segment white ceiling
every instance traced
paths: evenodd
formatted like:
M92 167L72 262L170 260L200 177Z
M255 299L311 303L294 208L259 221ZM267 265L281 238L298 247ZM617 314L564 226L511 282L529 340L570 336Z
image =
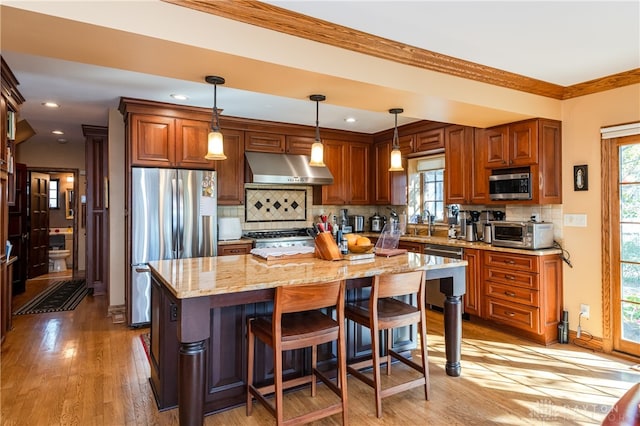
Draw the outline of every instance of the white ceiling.
M266 49L260 46L260 38L269 36L264 29L256 39L254 27L234 22L234 34L212 35L207 33L225 25L226 20L164 3L148 0L117 2L37 2L3 1L0 11L2 55L20 82L19 89L27 100L21 109L21 117L27 119L37 133L31 140L56 140L49 131L61 127L70 143L82 143L81 124L107 125L108 108L116 108L121 96L208 107L213 104L213 88L202 81L206 74L198 60L180 61L171 57L155 62L164 52L163 48L151 53L136 50L135 40L108 47L109 39L95 46L96 52L82 51L67 41L67 49L47 29L59 28L55 17L91 24L89 28L110 28L164 40L202 48L198 37L219 39L219 48L241 56L251 40L257 51L245 59L261 61L254 67L225 69L226 85L218 88L218 105L226 115L311 125L315 122L315 106L307 96L322 91L324 78L343 93L357 92L358 100L341 99L339 95L327 96L327 102L320 105L320 125L324 127L371 133L392 127L393 121L385 109L429 102L399 84L379 92L371 77L378 69L358 70L356 64L332 75L324 70L345 64L325 63L326 52L314 42L306 42L304 51L312 57L307 62L304 53L289 52L283 41ZM281 1L269 3L301 13L414 46L549 82L566 86L640 67L640 5L638 1L617 2L567 1L506 2L356 1ZM283 84L274 77L271 91L269 87L271 75L263 74L263 63L307 73L317 86L294 90L293 80L289 81L290 88L276 87ZM420 119L443 120L444 112L450 105L441 99L429 105L431 114L410 107L407 114L399 117L399 125ZM16 19L42 18L40 26L18 34ZM47 110L40 105L45 100L54 100L63 106L58 110ZM189 101L175 101L168 97L174 93L187 94ZM175 16L177 22L169 29L164 16ZM343 119L349 116L358 117L356 124L347 124ZM365 94L360 87L376 87L376 92ZM499 111L507 107L482 105ZM144 59L155 65L145 68ZM91 37L89 31L76 37ZM390 99L378 99L387 92ZM235 73L249 76L243 80Z

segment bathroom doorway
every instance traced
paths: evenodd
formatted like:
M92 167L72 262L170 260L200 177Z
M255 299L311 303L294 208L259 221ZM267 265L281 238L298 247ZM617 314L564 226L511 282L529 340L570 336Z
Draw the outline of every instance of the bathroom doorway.
M28 207L27 231L30 235L29 244L28 278L34 278L51 272L66 273L71 277L78 268L77 210L78 202L78 169L29 168Z

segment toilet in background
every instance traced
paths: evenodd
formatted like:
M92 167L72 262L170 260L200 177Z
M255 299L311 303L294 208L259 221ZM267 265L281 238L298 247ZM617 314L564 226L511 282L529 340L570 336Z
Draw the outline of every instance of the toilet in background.
M65 238L64 234L55 234L49 236L49 272L58 272L67 270L66 260L70 255L70 250L65 250Z

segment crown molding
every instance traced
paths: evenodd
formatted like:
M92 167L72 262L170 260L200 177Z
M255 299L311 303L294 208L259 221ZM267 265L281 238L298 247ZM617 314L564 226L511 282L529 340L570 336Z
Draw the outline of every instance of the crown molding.
M220 0L212 2L203 0L161 0L168 3L298 37L411 66L510 89L561 100L612 89L640 82L640 69L633 70L566 87L430 51L401 43L291 11L258 1L235 0Z

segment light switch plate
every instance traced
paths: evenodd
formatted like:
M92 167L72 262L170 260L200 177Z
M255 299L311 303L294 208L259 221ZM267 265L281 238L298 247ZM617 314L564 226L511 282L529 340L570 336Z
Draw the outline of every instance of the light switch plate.
M564 214L564 226L571 227L587 227L587 214Z

